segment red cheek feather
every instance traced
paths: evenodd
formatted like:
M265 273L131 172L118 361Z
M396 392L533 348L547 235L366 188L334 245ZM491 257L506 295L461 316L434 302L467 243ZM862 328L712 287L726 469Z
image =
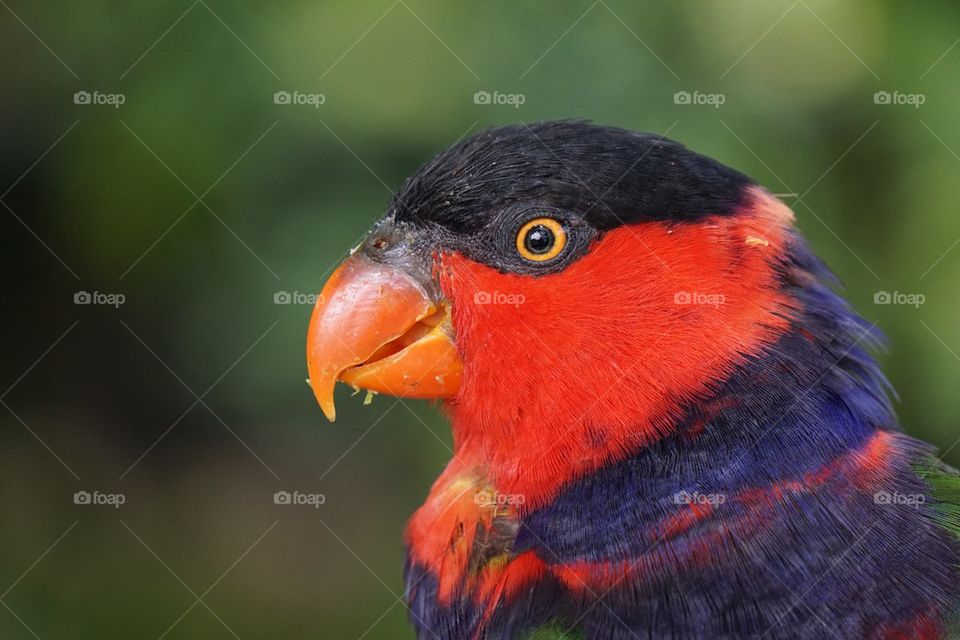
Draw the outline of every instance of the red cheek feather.
M780 288L775 267L783 255L792 217L786 206L757 188L751 205L735 216L710 218L691 224L644 223L607 232L587 254L561 272L538 277L502 273L458 254L438 256L437 267L443 292L451 300L458 348L465 363L461 390L446 406L453 424L457 460L468 467L482 469L499 492L524 496L521 511L545 505L563 484L664 435L671 429L682 403L701 396L711 382L722 379L736 365L776 339L788 325L795 309Z

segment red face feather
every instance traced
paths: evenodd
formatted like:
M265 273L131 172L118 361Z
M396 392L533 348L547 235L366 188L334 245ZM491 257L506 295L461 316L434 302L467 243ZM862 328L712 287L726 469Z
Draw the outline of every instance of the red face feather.
M776 269L793 216L787 207L761 190L755 190L752 204L736 216L717 218L694 225L645 224L611 230L584 257L561 272L541 277L505 274L456 254L439 256L436 267L444 294L452 303L457 346L465 365L459 394L445 404L453 425L455 456L407 527L407 539L413 558L437 573L440 601L447 602L466 580L489 582L491 575L469 577L468 567L477 530L488 528L496 511L475 497L489 491L515 498L497 514L512 516L548 503L562 485L665 435L684 400L694 400L745 358L775 340L787 326L793 310L787 297L776 288Z
M484 468L498 491L525 496L522 508L534 508L549 501L558 486L661 436L676 417L681 403L701 396L709 384L780 335L792 312L789 300L776 288L775 269L792 216L785 205L756 189L753 204L737 216L709 219L695 225L652 223L619 228L603 236L584 257L561 272L540 277L503 273L459 255L441 256L438 268L442 290L452 303L457 342L465 367L459 394L446 404L452 420L457 454L468 466Z

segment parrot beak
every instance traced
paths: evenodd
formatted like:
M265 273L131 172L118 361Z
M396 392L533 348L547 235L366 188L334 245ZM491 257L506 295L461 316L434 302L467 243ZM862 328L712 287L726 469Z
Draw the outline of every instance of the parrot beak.
M452 328L448 307L442 302L435 302L424 286L404 270L355 254L339 266L324 286L313 311L308 330L307 349L308 381L325 415L331 422L335 420L334 387L338 380L360 389L401 397L433 399L452 397L459 388L463 366L452 340Z

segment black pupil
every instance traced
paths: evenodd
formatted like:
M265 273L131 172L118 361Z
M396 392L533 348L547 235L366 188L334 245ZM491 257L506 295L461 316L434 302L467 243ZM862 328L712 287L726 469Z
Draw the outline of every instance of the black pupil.
M537 254L542 254L546 253L553 247L555 240L554 234L550 229L543 225L536 225L527 232L524 242L525 248L532 253Z

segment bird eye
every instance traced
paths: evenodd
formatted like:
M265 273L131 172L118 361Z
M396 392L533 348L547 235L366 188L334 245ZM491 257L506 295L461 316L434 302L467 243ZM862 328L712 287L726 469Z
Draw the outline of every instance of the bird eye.
M532 220L523 225L516 236L516 247L521 256L528 260L536 262L544 262L557 256L565 248L567 241L567 234L560 222L552 218L543 217Z

